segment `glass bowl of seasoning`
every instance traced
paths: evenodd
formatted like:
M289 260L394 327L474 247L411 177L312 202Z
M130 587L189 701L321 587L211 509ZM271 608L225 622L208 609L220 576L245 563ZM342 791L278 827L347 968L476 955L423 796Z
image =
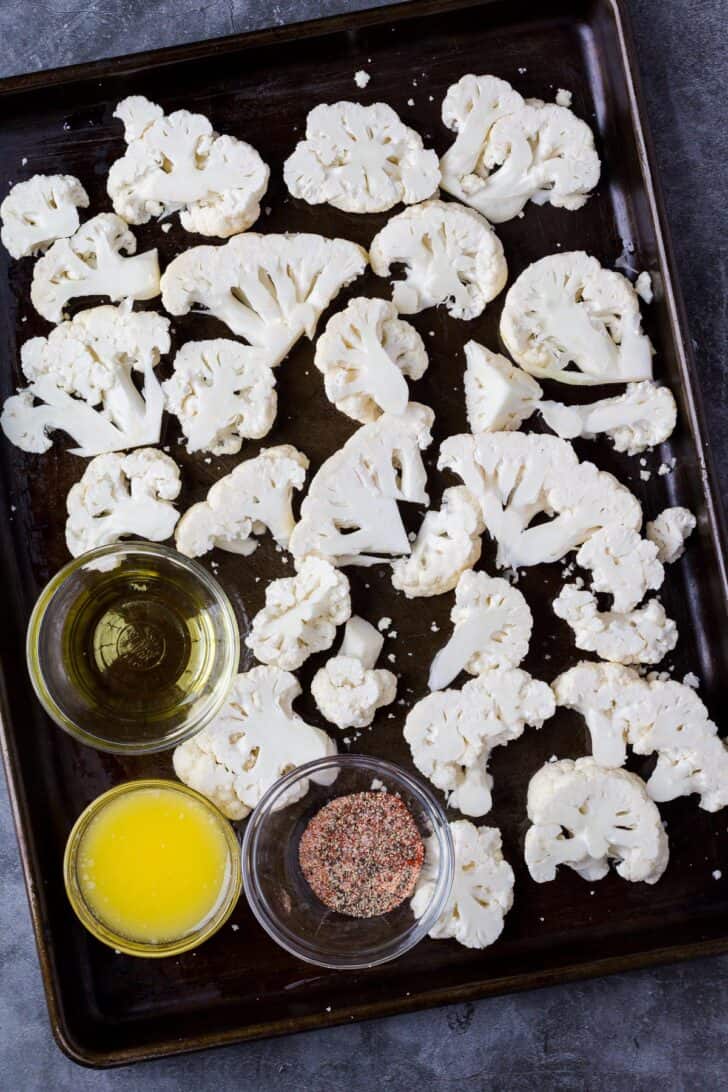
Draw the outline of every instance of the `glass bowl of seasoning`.
M53 720L80 741L105 752L144 754L171 748L199 731L218 713L228 693L240 659L239 631L233 608L219 584L201 565L166 547L146 542L124 542L97 548L73 560L51 579L39 596L29 622L26 647L28 667L36 695Z
M445 813L431 791L416 777L390 762L362 755L335 755L302 765L278 781L263 797L248 821L242 851L244 889L251 909L262 926L280 946L304 961L327 968L353 970L374 966L399 957L424 938L440 916L450 893L453 877L453 846ZM427 855L430 900L418 919L409 904Z

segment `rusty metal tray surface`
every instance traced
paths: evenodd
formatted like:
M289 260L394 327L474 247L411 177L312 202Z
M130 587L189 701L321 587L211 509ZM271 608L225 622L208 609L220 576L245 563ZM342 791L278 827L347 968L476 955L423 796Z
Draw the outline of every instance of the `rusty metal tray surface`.
M604 167L598 193L577 213L529 205L524 218L499 226L512 276L546 252L583 248L611 266L631 241L633 267L652 271L659 292L644 321L657 349L656 374L671 385L680 406L680 424L668 446L648 457L652 471L669 456L678 459L674 473L640 481L638 460L616 455L608 443L582 443L579 451L633 486L649 519L668 503L685 503L699 513L699 528L683 561L671 569L662 598L681 629L674 676L695 670L710 708L719 715L728 667L724 527L709 473L697 385L650 165L622 0L558 0L551 2L446 0L411 4L7 80L0 82L0 195L14 181L39 171L76 173L90 192L93 210L109 209L105 173L124 147L112 110L121 97L140 92L172 109L186 107L208 114L217 129L249 139L273 169L259 231L305 230L349 237L366 246L387 216L353 216L289 199L280 170L315 103L346 98L389 102L442 152L450 142L438 114L446 87L466 72L493 73L512 81L523 94L552 99L559 86L573 91L573 109L594 126ZM726 819L701 812L694 797L664 807L673 854L668 871L657 887L625 883L614 874L592 887L568 870L541 887L530 880L521 857L528 779L550 755L575 756L589 751L584 724L562 711L539 732L531 731L493 756L494 808L485 821L502 827L506 855L516 870L515 904L498 944L480 953L450 943L426 941L396 963L353 975L316 970L283 953L261 932L242 900L229 926L199 950L170 961L137 961L100 946L77 924L63 892L61 864L64 841L76 816L94 796L126 777L171 774L170 755L137 760L104 755L77 744L48 722L33 699L23 660L23 632L38 589L67 558L63 538L65 495L85 466L59 443L45 456L25 456L3 440L0 445L4 625L0 628L4 749L51 1019L60 1046L80 1063L104 1065L368 1017L728 949L728 884L710 875L727 862ZM446 482L433 470L439 440L465 428L462 347L471 336L495 348L502 295L473 323L453 322L440 308L414 317L430 351L431 366L412 396L436 409L435 443L428 453L434 504ZM372 619L390 615L399 637L384 648L396 654L401 694L411 701L425 692L427 666L447 627L452 596L408 602L393 593L385 566L370 570L350 569L355 609ZM295 442L316 466L351 434L354 424L327 404L308 341L302 340L278 372L280 407L277 425L263 443ZM49 328L33 313L28 296L32 261L10 262L3 250L0 273L1 389L4 398L19 381L18 343ZM535 632L526 668L548 680L578 658L569 634L549 609L562 570L553 566L529 571L520 584L535 614ZM218 553L219 577L235 603L242 629L261 604L266 581L290 571L268 538L249 560ZM238 460L187 457L169 420L163 440L183 465L185 509ZM399 705L354 743L352 748L412 765L401 734L406 708ZM168 235L155 223L137 230L141 248L158 245L163 263L198 239L184 233L175 220ZM215 320L192 314L174 323L175 343L228 333ZM369 273L335 301L337 310L354 294L387 295L388 284ZM361 92L352 77L363 66L373 78ZM323 723L305 697L298 708L315 722ZM314 658L301 674L304 688L321 659ZM492 569L492 547L486 537L482 564ZM422 513L410 510L406 518L416 527ZM633 766L645 774L650 759Z

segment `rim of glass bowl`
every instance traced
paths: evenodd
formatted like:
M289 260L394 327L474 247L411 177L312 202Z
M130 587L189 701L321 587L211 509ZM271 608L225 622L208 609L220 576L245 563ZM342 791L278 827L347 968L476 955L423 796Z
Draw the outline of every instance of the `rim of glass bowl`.
M239 665L240 653L240 636L236 617L230 600L216 579L200 564L169 547L141 540L115 543L95 548L71 560L48 581L37 598L28 625L26 639L26 659L33 689L44 710L59 727L81 742L103 752L134 755L150 754L170 749L190 738L211 722L223 705ZM55 701L47 686L38 650L40 632L46 613L58 591L67 580L91 561L114 555L122 557L137 555L162 558L184 569L203 584L219 607L227 634L225 644L227 655L224 665L203 709L171 736L158 740L123 742L97 736L76 724Z
M196 947L208 939L225 924L238 902L242 888L242 874L238 838L232 825L210 800L182 783L167 779L151 778L124 782L106 791L90 803L78 817L67 839L63 862L64 883L68 899L78 919L98 941L124 954L147 958L158 958L177 955ZM229 872L226 890L209 916L197 929L176 940L154 943L133 940L115 932L94 915L84 899L77 877L77 856L83 837L91 822L110 801L121 795L148 788L157 788L176 791L201 803L213 815L224 835L229 852Z
M358 970L383 964L401 956L426 936L443 910L451 891L454 874L454 847L446 815L440 803L425 784L402 768L388 761L370 756L345 754L330 756L303 764L280 779L265 793L249 818L241 850L244 891L249 905L259 923L277 944L296 957L310 964L336 970ZM420 919L414 919L408 931L400 936L398 944L389 950L393 942L387 941L388 952L377 956L375 947L370 958L349 958L339 955L327 958L297 934L281 925L278 918L271 910L258 881L256 861L260 834L276 800L298 781L332 767L362 769L387 778L402 785L421 804L438 839L440 866L434 893L427 911Z

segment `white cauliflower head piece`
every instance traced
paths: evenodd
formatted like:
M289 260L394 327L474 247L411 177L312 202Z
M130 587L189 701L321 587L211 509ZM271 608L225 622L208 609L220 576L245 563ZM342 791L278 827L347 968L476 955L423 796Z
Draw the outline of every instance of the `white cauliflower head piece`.
M436 654L430 669L429 686L432 691L447 687L463 669L474 676L494 668L516 667L527 654L533 625L532 614L522 593L505 579L490 577L487 573L468 571L460 576L451 613L454 629L446 645Z
M528 266L512 285L507 293L500 321L500 334L513 359L532 375L578 385L647 380L652 378L652 345L642 330L638 297L631 283L622 274L603 268L597 260L583 252L566 252L549 255Z
M119 103L113 115L124 122L127 151L109 170L107 188L116 213L129 223L144 224L152 218L179 212L182 225L186 230L209 236L229 237L250 227L260 214L259 202L267 186L270 171L254 148L235 137L218 135L206 117L182 109L166 116L160 107L141 96L131 96Z
M174 769L180 780L207 797L229 818L234 820L245 818L276 780L304 763L335 754L337 745L325 732L306 723L292 708L292 703L301 692L301 687L293 675L276 667L258 667L236 676L225 704L213 722L192 738L176 747L173 757ZM286 794L287 805L308 793L309 779L299 782L296 795Z
M498 543L497 564L501 567L520 567L557 561L603 527L616 523L636 530L642 526L642 509L635 497L609 473L601 471L591 462L579 462L571 444L551 436L513 432L450 436L441 446L438 467L455 472L479 502L487 531ZM531 527L532 520L542 513L552 518Z
M188 342L181 347L174 360L172 377L162 384L167 410L178 417L189 452L205 451L217 455L238 454L244 439L258 439L266 435L272 426L277 412L277 399L274 374L265 351L227 339L214 340Z
M465 344L466 367L464 381L467 418L473 433L516 430L538 408L542 393L540 385L529 375L502 356L471 340Z
M629 383L623 394L585 405L568 405L552 401L541 401L537 407L547 425L561 438L571 440L577 438L593 439L600 434L608 434L617 451L635 455L666 441L674 430L677 420L677 409L671 390L646 380L638 383Z
M409 403L401 417L383 413L375 422L361 426L338 452L325 461L312 481L301 507L301 517L291 536L290 548L296 559L312 555L326 557L335 565L355 564L364 565L387 559L386 555L410 555L411 546L397 505L402 501L427 505L426 474L421 453L431 442L430 429L434 419L434 411L417 403Z
M576 555L576 562L580 566L591 571L593 591L609 594L613 597L613 610L622 613L632 610L642 601L648 590L659 590L664 580L664 569L659 559L657 546L648 539L644 539L633 529L612 523L598 531L583 544Z
M362 423L374 421L384 412L400 416L407 407L409 392L405 376L415 380L422 377L428 365L428 358L422 338L411 324L398 318L396 309L392 303L382 300L359 297L352 300L345 309L332 317L317 342L314 360L316 367L323 373L327 397L341 412Z
M468 948L481 949L492 945L502 933L505 916L513 904L514 872L503 856L501 834L497 828L477 827L467 820L457 820L449 824L453 842L455 868L452 888L446 906L428 935L434 939L452 938ZM439 849L436 835L431 835L426 841L425 859L410 905L415 917L420 918L430 905L436 885L439 868Z
M647 523L646 528L646 536L657 548L659 560L664 564L670 564L678 560L683 554L685 550L685 542L696 527L696 517L689 509L679 506L665 508L654 520Z
M254 616L252 628L244 641L259 661L287 670L296 670L314 653L326 650L333 644L337 627L345 622L352 613L348 578L324 559L310 556L301 563L295 576L272 581L266 589L265 606Z
M448 793L448 804L473 817L485 815L492 806L492 778L486 769L491 750L521 736L527 724L539 729L554 712L555 704L551 687L518 668L488 670L468 683L459 691L446 690L433 693L420 700L408 714L403 735L410 746L415 766L438 788Z
M573 210L581 207L599 180L600 164L590 128L567 108L534 100L525 101L507 82L492 76L466 75L449 88L442 107L443 123L457 134L454 143L441 159L442 188L496 223L508 220L519 214L529 201Z
M319 104L308 114L305 140L298 143L293 153L284 163L284 180L291 194L311 204L327 203L346 212L355 213L385 212L399 202L414 204L432 196L437 190L440 178L437 153L424 148L422 139L414 130L404 125L394 110L383 102L367 106L357 103L341 101L331 104Z
M546 764L531 779L528 791L528 817L532 824L525 837L525 860L533 879L539 883L554 880L558 865L567 865L588 881L597 881L608 874L610 859L616 862L616 871L624 880L654 884L660 879L668 863L669 845L658 809L648 795L644 782L634 774L621 769L603 769L590 756L574 760L566 759Z
M55 327L48 336L30 339L21 346L21 367L29 385L6 400L0 419L0 426L10 440L24 451L43 453L51 448L53 432L66 431L78 445L72 452L86 457L160 442L164 395L154 369L170 346L169 321L154 312L137 312L108 305L79 312L74 318ZM143 393L135 386L134 373L143 377Z
M287 547L294 522L292 507L292 490L302 488L308 466L308 458L291 445L279 445L261 451L259 455L242 462L230 473L213 484L208 492L206 500L190 507L181 518L176 529L175 540L178 551L190 557L201 556L216 547L243 556L251 555L257 547L256 537L268 529L281 547Z
M620 664L657 664L677 645L678 631L676 623L668 617L659 599L652 599L642 607L626 612L600 611L596 597L592 592L580 588L575 584L567 584L553 603L554 613L572 628L576 647L582 650L595 652L601 659Z
M383 638L376 628L359 616L352 616L346 624L342 644L337 655L329 659L312 679L311 692L319 710L326 719L340 728L364 728L371 724L378 709L391 703L396 696L397 678L391 671L374 668L383 644Z
M56 240L73 235L79 226L78 207L88 208L89 198L78 179L69 175L35 175L29 179L15 184L0 205L0 240L12 257L17 259L44 251Z
M372 241L370 251L372 269L378 276L387 277L393 263L402 263L406 268L405 278L394 283L393 302L400 314L412 314L443 304L453 318L472 319L480 315L487 304L499 294L507 281L507 267L502 245L489 223L477 213L458 204L432 200L405 210L391 219Z
M619 767L625 763L629 726L625 713L628 706L646 684L634 670L619 664L583 661L561 674L552 684L558 705L574 710L583 717L590 734L593 758L600 766Z
M442 594L453 589L464 571L470 568L478 561L481 551L481 537L484 527L478 503L464 486L455 486L444 491L440 510L427 511L412 546L412 553L408 556L392 563L392 581L394 588L403 592L407 598L425 597Z
M223 245L194 247L182 253L169 264L161 280L163 305L170 314L177 316L202 308L227 325L232 332L252 346L268 352L271 366L279 364L302 335L313 337L319 316L341 290L365 270L369 256L360 246L343 239L329 239L314 234L265 235L244 232Z
M181 485L179 468L169 456L155 449L141 448L129 454L103 454L90 461L81 479L70 490L67 499L66 543L71 554L76 557L95 547L110 544L123 537L134 535L152 541L164 541L172 535L179 515L173 503L180 491Z
M123 219L112 213L100 213L81 225L70 238L59 239L34 266L30 295L34 308L48 321L57 323L62 320L64 307L76 297L105 296L116 302L123 299L148 300L160 294L160 273L156 249L137 255L135 238Z

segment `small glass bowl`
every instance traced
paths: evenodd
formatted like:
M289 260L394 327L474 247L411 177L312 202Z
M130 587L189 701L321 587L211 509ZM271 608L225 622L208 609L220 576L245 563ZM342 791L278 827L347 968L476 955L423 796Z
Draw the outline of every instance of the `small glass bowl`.
M178 782L162 779L145 779L122 783L99 796L80 815L69 834L64 855L63 868L66 892L73 909L82 924L96 939L115 950L125 954L145 958L158 958L177 955L196 947L216 933L229 918L237 903L242 889L242 878L239 843L235 831L229 822L209 800L194 790ZM224 836L228 849L228 865L225 886L213 911L195 930L175 939L155 943L135 940L113 930L96 916L84 897L78 875L78 857L84 835L90 824L109 803L120 796L147 789L161 789L177 792L200 803L215 820Z
M248 903L261 925L282 948L308 963L332 969L353 970L376 966L401 956L427 935L442 911L451 891L454 867L454 851L449 827L443 809L428 788L418 779L389 762L361 755L337 755L303 764L274 784L264 795L248 821L242 848L243 882ZM439 847L439 871L429 906L419 920L414 917L407 900L391 912L372 918L353 918L330 910L317 899L301 872L298 857L299 840L310 819L330 800L343 795L368 791L373 788L399 794L410 811L424 840L434 834ZM300 799L296 799L308 780L310 789Z
M239 629L231 603L219 584L202 566L167 547L137 540L99 547L71 561L48 582L34 606L27 632L26 653L31 682L44 709L57 724L85 744L111 753L144 754L169 749L194 735L213 719L224 703L239 663L240 649ZM88 681L99 677L86 669L92 658L123 672L128 690L121 698L110 689L94 690ZM93 624L100 616L106 620L106 635L81 655L74 651L75 670L71 669L70 649L75 649L74 634ZM158 681L171 645L170 633L177 637L175 667L180 670L191 648L195 652L194 666L171 685ZM129 596L115 599L110 582L119 580ZM166 602L159 592L173 592Z

